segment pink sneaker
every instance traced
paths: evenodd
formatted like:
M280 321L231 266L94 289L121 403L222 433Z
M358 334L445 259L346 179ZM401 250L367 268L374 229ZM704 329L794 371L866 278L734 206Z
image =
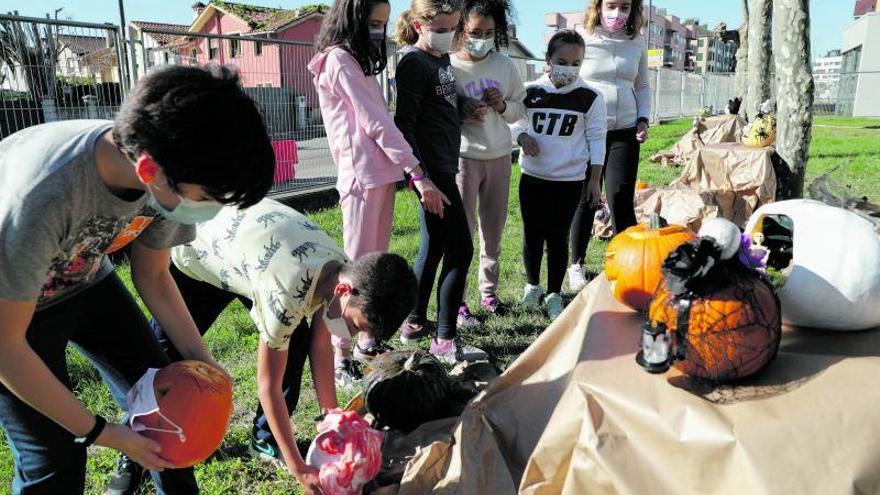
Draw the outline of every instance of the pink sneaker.
M473 346L464 344L458 336L455 339L441 343L438 339L434 338L431 343L430 352L442 362L446 364L453 365L461 361L478 361L488 359L487 353L483 350Z

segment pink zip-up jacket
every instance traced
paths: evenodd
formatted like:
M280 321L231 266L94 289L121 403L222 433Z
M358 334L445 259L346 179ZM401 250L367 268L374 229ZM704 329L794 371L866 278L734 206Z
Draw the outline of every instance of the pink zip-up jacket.
M338 168L337 189L342 193L349 193L355 184L366 190L402 180L404 172L408 172L420 163L395 124L375 78L365 76L359 64L351 54L339 47L331 47L315 55L308 65L309 71L313 74L332 157Z

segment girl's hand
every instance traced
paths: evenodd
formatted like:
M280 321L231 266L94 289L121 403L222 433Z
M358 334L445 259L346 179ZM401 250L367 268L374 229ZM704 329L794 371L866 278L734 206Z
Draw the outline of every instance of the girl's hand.
M429 179L425 178L414 183L421 197L421 201L425 210L428 212L438 216L443 219L445 206L452 203Z
M319 474L319 470L307 465L302 465L293 469L292 473L300 484L304 489L306 495L319 495L323 494L320 483Z
M461 115L463 121L469 121L484 122L487 111L487 104L483 101L468 97L463 97L461 100Z
M540 147L536 139L535 139L526 133L519 134L517 141L520 146L521 146L522 150L525 155L534 157L540 155Z
M601 184L599 180L590 180L588 184L588 200L590 209L594 209L600 204L601 194Z
M161 448L158 443L135 432L126 426L119 424L108 423L96 440L96 444L114 449L123 453L147 470L160 472L166 469L173 469L174 465L159 456Z
M499 114L504 112L506 109L506 103L500 89L496 88L491 88L486 90L485 90L483 98L486 103L497 111Z
M636 138L639 143L644 143L648 138L648 131L649 127L648 124L643 121L639 121L637 125L637 129Z

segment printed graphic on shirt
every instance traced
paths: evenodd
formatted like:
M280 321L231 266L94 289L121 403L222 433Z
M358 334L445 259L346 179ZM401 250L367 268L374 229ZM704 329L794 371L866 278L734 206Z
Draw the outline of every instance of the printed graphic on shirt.
M493 79L480 78L479 80L472 81L462 86L462 90L465 96L478 99L482 99L486 90L496 88L503 91L501 82L497 80Z
M455 76L453 66L448 66L439 68L438 73L439 85L435 87L436 95L445 97L445 98L452 106L457 108L457 97L455 91Z
M541 135L567 137L573 135L579 121L591 108L596 98L596 93L587 88L578 88L566 94L553 93L547 92L543 87L531 87L527 89L527 93L524 103L530 111L529 122L532 131L536 134Z
M118 234L106 251L107 254L111 254L123 248L129 244L147 228L155 220L155 216L144 216L140 215L133 218L129 224Z

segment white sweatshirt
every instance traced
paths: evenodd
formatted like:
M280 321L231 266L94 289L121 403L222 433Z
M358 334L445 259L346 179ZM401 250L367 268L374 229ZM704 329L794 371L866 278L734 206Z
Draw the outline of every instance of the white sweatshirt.
M526 117L511 127L514 141L524 132L536 139L541 152L535 158L522 153L520 160L522 172L541 179L555 181L579 181L585 179L588 165L603 167L606 151L606 107L601 93L579 78L570 85L557 89L546 73L538 80L527 84L525 97Z
M645 39L640 34L633 39L622 31L613 34L599 24L591 36L581 29L579 33L584 37L586 43L585 56L580 72L581 77L588 83L602 92L607 107L608 129L613 130L625 129L635 127L639 119L649 120L651 114L652 92L650 87L647 60L647 45Z
M483 122L464 122L461 127L461 139L460 156L467 159L480 160L493 160L510 154L512 146L508 124L513 124L522 118L525 113L523 99L525 95L522 77L513 61L508 56L494 51L481 61L471 62L463 60L454 55L450 57L456 76L456 91L458 95L482 100L485 90L496 87L501 91L506 103L506 109L502 114L490 107Z

